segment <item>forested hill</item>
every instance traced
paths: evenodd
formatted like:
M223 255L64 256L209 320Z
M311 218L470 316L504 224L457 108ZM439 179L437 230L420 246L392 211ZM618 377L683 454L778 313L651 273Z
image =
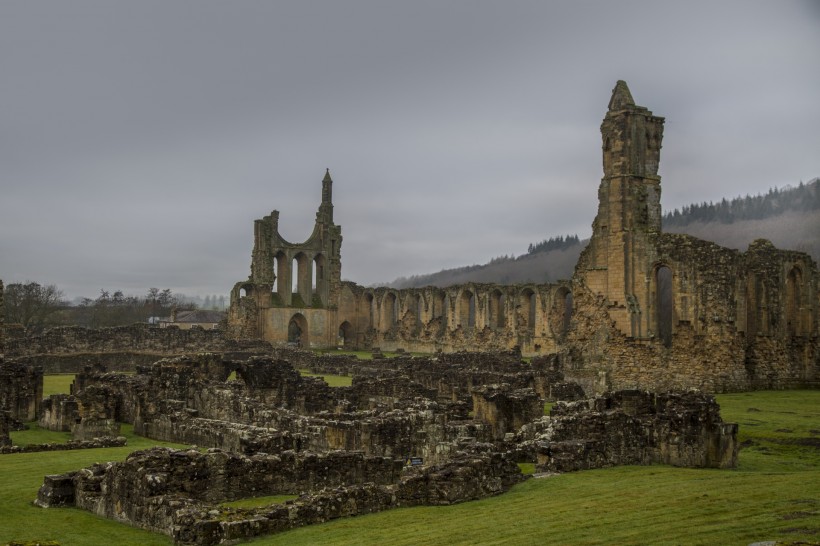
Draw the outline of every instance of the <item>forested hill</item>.
M802 181L797 187L787 186L781 189L771 188L768 193L754 196L737 197L729 201L725 198L718 203L706 202L684 206L681 210L675 209L664 214L663 219L663 227L668 230L674 227L685 226L695 223L710 223L717 222L727 224L742 221L767 219L790 211L805 212L820 210L820 178L816 178L805 185Z
M705 202L686 206L666 213L662 219L664 232L685 233L729 247L744 250L754 239L767 238L780 248L805 251L820 263L820 178L816 178L808 183L771 190L763 195L739 197L730 200L724 199L717 203ZM431 285L441 287L469 282L510 284L528 282L547 282L570 277L581 251L587 244L587 240L580 240L576 234L549 238L537 243L529 244L527 253L517 257L513 255L497 257L482 265L474 265L445 270L430 274L399 278L387 285L396 288L407 288Z
M797 250L809 253L816 261L820 261L820 177L806 183L772 190L762 195L739 197L730 200L724 199L717 203L703 203L691 205L665 213L663 220L663 229L668 232L684 233L715 242L723 246L744 250L754 240L760 238L768 239L779 248Z
M530 252L517 257L513 256L503 256L495 258L483 265L475 265L445 270L430 274L399 278L387 285L396 288L408 288L432 285L442 287L469 282L509 284L531 282L541 283L570 277L581 251L587 245L587 240L580 241L576 235L566 237L552 238L530 246Z

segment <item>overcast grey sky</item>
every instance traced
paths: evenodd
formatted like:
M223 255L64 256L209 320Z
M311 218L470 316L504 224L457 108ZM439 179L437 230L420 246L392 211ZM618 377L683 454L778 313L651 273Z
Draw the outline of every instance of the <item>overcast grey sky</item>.
M426 1L174 1L0 0L0 276L6 283L30 280L57 285L69 296L96 296L102 288L140 295L153 286L190 294L225 294L249 273L254 220L279 209L282 235L295 243L310 236L326 166L332 170L336 221L343 227L343 277L365 285L525 252L528 244L559 234L590 235L602 167L599 128L615 81L626 79L637 103L666 118L661 167L664 208L758 192L820 176L820 1Z

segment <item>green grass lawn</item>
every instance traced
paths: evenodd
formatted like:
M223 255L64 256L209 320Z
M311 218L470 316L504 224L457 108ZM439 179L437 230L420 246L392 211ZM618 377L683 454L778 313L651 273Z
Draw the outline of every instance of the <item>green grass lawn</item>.
M70 394L70 387L75 378L75 374L51 374L47 375L44 375L43 388L43 398L46 398L53 394Z
M129 545L172 545L170 537L137 529L73 508L59 508L43 509L32 505L45 474L56 474L78 469L99 462L124 459L130 452L156 445L179 447L185 446L154 441L134 435L132 425L122 425L122 434L128 438L127 447L19 454L0 455L0 545L13 540L24 541L37 541L54 540L63 545L99 545L106 544ZM11 434L13 438L28 431Z
M744 442L738 470L686 469L665 466L623 467L567 474L530 480L497 497L445 507L417 507L346 519L257 539L254 544L266 545L333 544L378 544L393 545L442 544L700 544L743 545L764 540L820 542L820 391L782 391L719 395L724 420L741 424L739 439ZM65 452L0 455L0 545L12 540L56 540L65 545L132 544L171 544L170 538L124 526L77 509L40 509L31 505L44 474L64 472L105 460L120 460L131 451L157 443L134 436L126 425L122 431L129 439L129 447Z
M611 468L529 480L502 496L446 507L417 507L337 521L258 539L252 543L260 545L332 544L337 545L370 544L408 545L417 544L663 544L744 545L761 540L820 541L820 406L820 391L780 391L719 395L724 420L740 423L739 442L744 442L738 470L686 469L663 466Z
M309 377L322 377L330 387L346 387L352 385L352 376L344 376L324 374L315 374L310 372L310 370L300 369L299 372L302 376Z

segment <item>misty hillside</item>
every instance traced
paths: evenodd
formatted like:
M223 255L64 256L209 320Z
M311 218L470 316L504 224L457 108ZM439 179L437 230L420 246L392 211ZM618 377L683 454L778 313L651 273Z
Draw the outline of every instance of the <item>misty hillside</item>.
M809 253L815 260L820 262L820 177L805 184L801 183L796 187L788 186L781 189L772 189L764 195L738 197L731 200L723 199L719 203L703 202L667 212L663 217L663 228L665 232L684 233L715 242L726 247L745 250L752 241L759 238L770 239L778 248L798 250ZM528 246L528 253L518 256L504 256L493 259L486 264L449 269L430 274L399 278L387 285L394 288L410 288L430 285L442 287L470 282L509 284L529 282L547 282L570 277L581 251L589 240L579 240L577 235L553 237Z
M803 251L811 255L815 261L820 261L820 177L806 184L800 183L797 187L788 186L782 189L772 189L765 195L738 197L729 201L725 199L718 203L707 203L695 204L668 212L663 216L663 227L666 232L684 233L716 242L723 246L744 250L754 240L760 238L768 239L779 248Z
M399 278L387 285L394 288L408 288L432 285L442 287L470 282L509 284L531 282L542 283L570 277L581 251L589 240L577 241L564 248L556 248L545 251L525 254L518 257L503 257L494 259L483 265L475 265L445 270L436 273Z

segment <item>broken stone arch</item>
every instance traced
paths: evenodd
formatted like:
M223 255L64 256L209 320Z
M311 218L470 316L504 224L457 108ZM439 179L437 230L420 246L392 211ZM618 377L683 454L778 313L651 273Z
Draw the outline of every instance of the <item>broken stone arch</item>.
M245 283L247 284L242 284L238 286L238 294L239 298L246 297L252 297L254 293L254 285L251 283Z

